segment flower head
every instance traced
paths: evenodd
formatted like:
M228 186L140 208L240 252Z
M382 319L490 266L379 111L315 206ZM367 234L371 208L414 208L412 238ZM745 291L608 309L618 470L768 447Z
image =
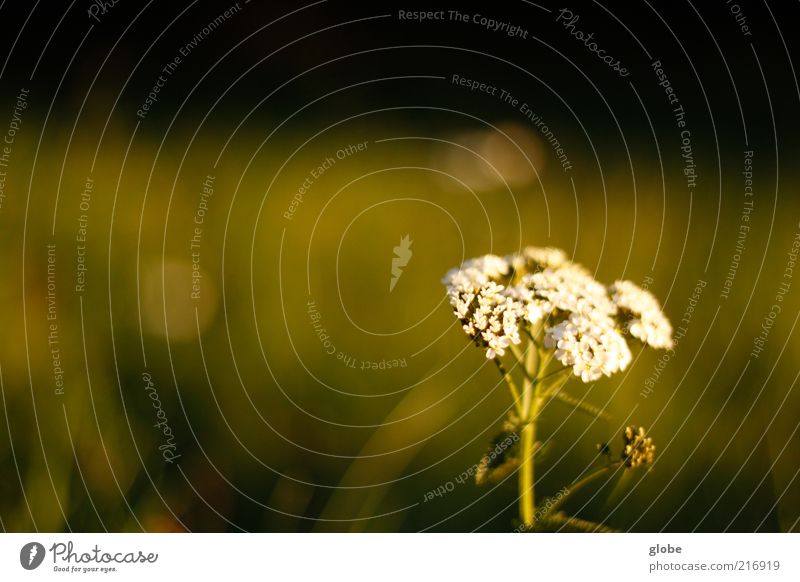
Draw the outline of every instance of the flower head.
M555 350L555 358L586 383L625 370L633 358L622 331L654 347L672 347L672 329L657 301L650 293L627 281L618 281L608 289L600 283L583 267L570 261L562 250L549 247L527 247L522 252L504 257L490 254L465 261L462 265L449 271L444 278L450 302L465 332L479 346L485 349L487 358L502 357L509 346L521 343L521 333L526 330L540 341L547 348Z
M522 286L531 291L531 301L535 301L539 306L542 312L548 314L558 311L564 313L572 312L590 314L596 313L609 314L614 311L614 307L609 298L605 287L594 279L584 268L573 263L567 263L553 270L549 268L539 272L524 276L521 281Z
M594 381L604 375L609 376L626 368L632 359L631 353L622 335L617 331L613 320L605 314L599 313L586 314L575 312L562 322L545 330L544 346L550 348L555 348L555 357L565 366L572 366L574 374L586 382Z
M672 334L672 327L669 321L664 315L657 299L648 291L629 281L616 281L610 288L613 303L619 311L621 319L626 322L626 327L630 334L651 347L669 349L673 347Z
M509 273L511 266L507 259L494 255L490 254L467 260L461 266L449 270L441 282L449 287L456 285L472 284L475 288L490 282L499 282Z
M481 284L453 277L454 283L449 287L448 292L454 312L461 321L464 332L480 346L486 348L486 357L491 359L505 354L505 349L512 345L521 343L518 323L522 315L522 305L504 293L505 287L491 281Z
M513 267L518 272L523 271L528 273L532 273L549 268L557 268L569 262L566 254L563 250L552 247L538 247L528 246L520 253L507 256L506 259Z

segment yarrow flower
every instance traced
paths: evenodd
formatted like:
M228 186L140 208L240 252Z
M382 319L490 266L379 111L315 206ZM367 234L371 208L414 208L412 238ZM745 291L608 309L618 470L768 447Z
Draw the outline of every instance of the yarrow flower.
M532 292L532 299L540 304L542 311L549 314L557 310L564 313L572 312L581 313L594 313L611 314L614 309L604 286L599 283L586 271L580 266L572 263L568 263L556 269L548 269L522 277L521 284Z
M655 446L643 427L627 426L624 431L623 436L624 447L621 455L623 463L627 468L634 468L654 463Z
M590 382L598 379L603 375L609 376L626 368L632 359L631 353L624 339L615 327L614 321L606 315L598 312L587 314L576 312L557 325L546 329L544 345L549 348L555 348L555 357L565 366L571 366L575 375L581 378L583 382Z
M542 248L538 247L527 247L520 253L507 256L506 259L513 267L517 271L526 271L530 273L536 272L548 268L557 268L569 262L566 253L562 250L557 248L549 247Z
M672 326L663 313L657 299L648 291L629 281L616 281L611 287L612 300L623 319L627 319L627 328L631 335L646 344L656 348L671 349L673 345L672 336Z
M465 268L453 270L446 275L445 281L448 285L448 295L455 314L461 322L463 331L480 346L486 348L486 357L491 359L505 354L505 350L512 344L519 344L521 340L519 333L519 322L522 317L523 305L506 293L505 287L492 281L508 271L508 264L499 257L488 255L467 262Z
M508 260L502 257L490 254L467 260L459 267L451 269L445 276L442 281L446 286L451 287L457 285L470 284L477 287L484 285L490 282L498 282L509 273L511 266Z
M657 301L650 293L627 281L618 281L608 289L593 278L585 268L570 261L562 250L553 248L526 247L522 252L504 257L491 254L469 260L448 272L443 279L451 305L465 332L491 359L502 356L509 347L521 342L521 332L543 332L543 347L555 350L554 357L585 382L590 382L626 369L632 359L623 331L655 348L671 348L672 329Z
M627 340L634 338L653 348L672 348L672 328L654 295L628 281L617 281L609 287L597 281L587 269L569 260L563 250L552 248L528 247L517 253L505 256L489 254L468 260L447 272L443 279L451 306L464 332L496 365L513 398L504 429L478 463L458 478L474 474L476 484L503 482L514 472L519 484L519 531L572 527L582 531L611 531L606 526L567 516L555 507L564 501L563 497L551 505L536 503L534 465L539 462L543 442L536 440L536 427L546 406L556 401L595 418L608 417L604 410L571 395L562 388L565 375L573 375L588 383L625 370L633 360ZM654 462L655 446L643 427L627 426L622 434L624 446L620 456L613 460L608 443L599 445L600 453L607 458L607 465L575 484L574 490L614 469L646 466ZM502 359L509 350L511 365Z

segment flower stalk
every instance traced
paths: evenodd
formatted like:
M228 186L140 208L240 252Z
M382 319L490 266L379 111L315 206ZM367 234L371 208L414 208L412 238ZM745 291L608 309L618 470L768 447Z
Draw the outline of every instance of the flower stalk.
M520 515L523 524L528 525L533 523L536 508L535 499L535 466L534 451L536 440L536 425L538 418L540 400L538 392L539 382L532 380L533 376L538 378L541 358L537 347L531 339L528 346L524 363L525 377L523 384L522 407L521 420L523 424L521 439L521 447L519 477L519 493Z

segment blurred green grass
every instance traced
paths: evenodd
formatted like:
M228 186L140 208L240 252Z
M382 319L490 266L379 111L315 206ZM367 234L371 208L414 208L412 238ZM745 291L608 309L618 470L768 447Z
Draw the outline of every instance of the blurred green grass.
M646 531L796 530L800 507L796 375L796 290L788 295L763 355L744 366L782 277L800 206L785 184L773 210L775 184L760 181L748 241L729 299L719 298L736 241L743 190L734 171L720 202L710 186L689 196L680 180L661 185L659 168L647 159L635 159L636 181L619 159L599 172L577 157L572 182L539 151L533 151L540 179L513 186L513 194L497 184L472 192L427 167L442 169L446 144L423 140L375 141L405 134L401 126L379 125L328 131L280 167L305 138L291 136L270 142L248 163L262 136L239 135L213 168L221 141L209 129L188 147L185 135L174 135L162 146L145 135L127 155L123 128L114 128L93 167L96 186L89 212L87 291L73 292L78 200L96 151L76 140L65 159L61 142L38 153L27 212L24 198L34 153L19 146L9 184L16 191L3 208L0 253L7 272L0 286L5 331L1 337L4 417L0 418L0 513L6 530L336 530L380 531L424 529L508 531L516 512L514 481L485 490L466 483L436 502L423 502L424 494L458 475L478 460L509 406L507 392L480 352L468 345L444 299L441 275L466 258L489 252L508 254L527 244L560 246L604 280L653 278L650 287L677 324L699 279L708 282L682 342L648 398L639 395L660 354L643 351L626 374L587 387L573 383L571 391L607 408L619 423L588 423L554 407L544 421L554 443L537 488L544 495L557 491L593 462L596 443L611 439L626 420L647 426L658 446L658 462L607 519L612 526ZM58 325L67 381L63 397L54 394L47 340L45 244L56 243ZM208 174L216 178L201 241L202 295L192 301L190 241L202 182ZM150 371L182 456L177 466L163 462L158 447L162 442L140 375ZM290 222L282 216L312 167L367 134L367 150L338 162L315 181ZM393 292L389 291L392 249L408 233L414 254ZM607 487L570 505L588 519L603 519L608 513ZM312 299L338 354L326 354L307 312ZM384 371L346 367L347 361L406 360L407 366ZM456 159L455 171L469 172L480 160ZM55 234L50 235L56 191L60 196Z

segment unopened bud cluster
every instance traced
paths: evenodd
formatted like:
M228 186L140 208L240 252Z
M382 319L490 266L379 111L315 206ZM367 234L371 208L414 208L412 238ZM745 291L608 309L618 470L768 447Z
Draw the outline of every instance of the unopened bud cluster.
M634 468L652 464L654 460L655 450L655 446L643 427L627 426L624 431L623 436L624 445L622 453L622 460L625 466L629 468Z

